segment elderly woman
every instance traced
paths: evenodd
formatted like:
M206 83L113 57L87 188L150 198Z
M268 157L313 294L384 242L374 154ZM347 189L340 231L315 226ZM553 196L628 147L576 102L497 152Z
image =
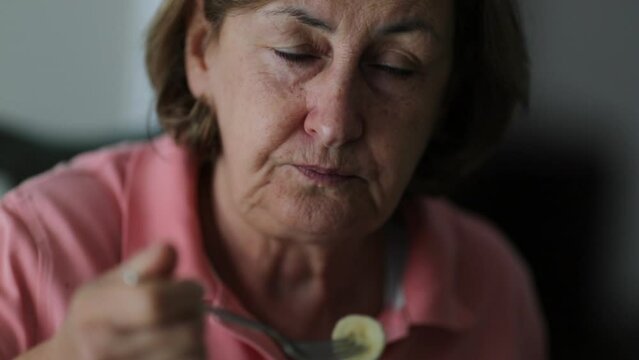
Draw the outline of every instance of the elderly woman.
M543 324L526 268L499 233L479 219L432 195L442 193L478 164L494 146L517 104L527 96L527 59L515 6L510 0L276 0L272 1L226 0L167 1L163 3L150 30L147 45L147 68L157 95L157 111L167 134L144 143L124 144L83 155L22 185L2 199L0 214L0 359L283 359L283 351L267 335L228 323L202 311L204 303L266 324L294 340L329 340L336 322L349 313L375 317L384 330L386 346L381 359L544 359Z

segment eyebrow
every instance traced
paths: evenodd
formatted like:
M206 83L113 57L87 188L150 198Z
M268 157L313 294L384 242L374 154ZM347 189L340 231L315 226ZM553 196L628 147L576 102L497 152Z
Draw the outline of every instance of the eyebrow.
M387 35L404 33L417 32L422 32L426 34L432 34L435 38L440 39L439 34L435 30L431 24L423 20L419 19L409 19L407 20L403 20L396 23L381 27L378 31L381 35Z
M422 32L426 34L431 34L435 36L435 38L440 39L439 35L435 30L432 25L425 21L420 19L409 19L405 20L402 20L396 23L384 26L377 30L377 33L384 36L389 35L414 32ZM290 6L268 11L265 14L273 16L286 15L294 18L303 24L331 33L335 32L335 28L326 21L313 16L303 9Z
M335 31L334 27L330 26L327 22L318 18L314 17L304 10L299 8L293 7L284 7L279 9L274 10L270 10L265 13L268 15L286 15L290 16L294 18L303 24L331 33Z

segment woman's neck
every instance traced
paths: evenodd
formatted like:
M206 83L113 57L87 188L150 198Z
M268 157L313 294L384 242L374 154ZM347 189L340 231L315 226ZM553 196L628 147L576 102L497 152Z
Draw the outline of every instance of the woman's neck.
M213 198L211 188L213 182L209 182L209 191L201 191L201 202L209 202L201 207L203 225L208 225L208 231L204 231L208 256L222 281L257 318L270 324L283 333L294 338L319 339L328 337L336 320L349 313L377 314L383 306L384 276L384 242L381 232L364 238L344 241L302 241L292 238L277 238L261 234L227 211L221 211L222 202Z

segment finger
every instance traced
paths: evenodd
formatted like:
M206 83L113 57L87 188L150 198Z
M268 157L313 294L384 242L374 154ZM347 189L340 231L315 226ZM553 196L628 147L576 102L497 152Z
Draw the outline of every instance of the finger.
M111 354L111 358L122 359L152 359L156 360L194 358L203 359L205 351L203 340L203 321L191 321L176 324L169 326L148 328L140 331L123 332L119 334L117 339L118 346L113 348Z
M78 305L91 321L109 323L120 329L133 329L170 324L176 322L194 319L202 317L202 301L203 291L201 286L194 281L186 280L177 281L161 280L152 280L135 287L131 287L120 284L112 284L92 287L79 296Z
M107 273L103 278L106 281L113 281L124 282L123 276L127 274L134 274L138 284L150 279L163 278L168 278L172 273L177 263L177 255L174 248L167 244L156 244L142 251Z
M128 321L135 320L138 326L163 325L195 319L199 319L203 317L203 309L202 305L203 289L200 285L193 281L187 280L180 281L160 282L151 283L142 287L139 291L136 298L131 300L132 302L131 306L122 317Z

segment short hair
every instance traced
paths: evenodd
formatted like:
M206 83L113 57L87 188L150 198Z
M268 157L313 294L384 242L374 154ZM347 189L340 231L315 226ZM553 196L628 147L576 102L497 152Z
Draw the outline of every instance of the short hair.
M440 194L452 190L464 177L477 168L494 152L517 108L527 105L529 93L529 60L518 7L516 0L455 0L455 26L453 67L445 96L444 112L437 123L433 134L415 172L409 191L432 194ZM156 109L161 126L179 142L201 153L212 154L216 136L215 120L208 108L191 94L188 87L184 60L186 31L195 1L164 0L149 28L146 45L146 65L148 74L156 95ZM214 28L220 26L229 11L264 4L265 0L204 0L206 16Z

